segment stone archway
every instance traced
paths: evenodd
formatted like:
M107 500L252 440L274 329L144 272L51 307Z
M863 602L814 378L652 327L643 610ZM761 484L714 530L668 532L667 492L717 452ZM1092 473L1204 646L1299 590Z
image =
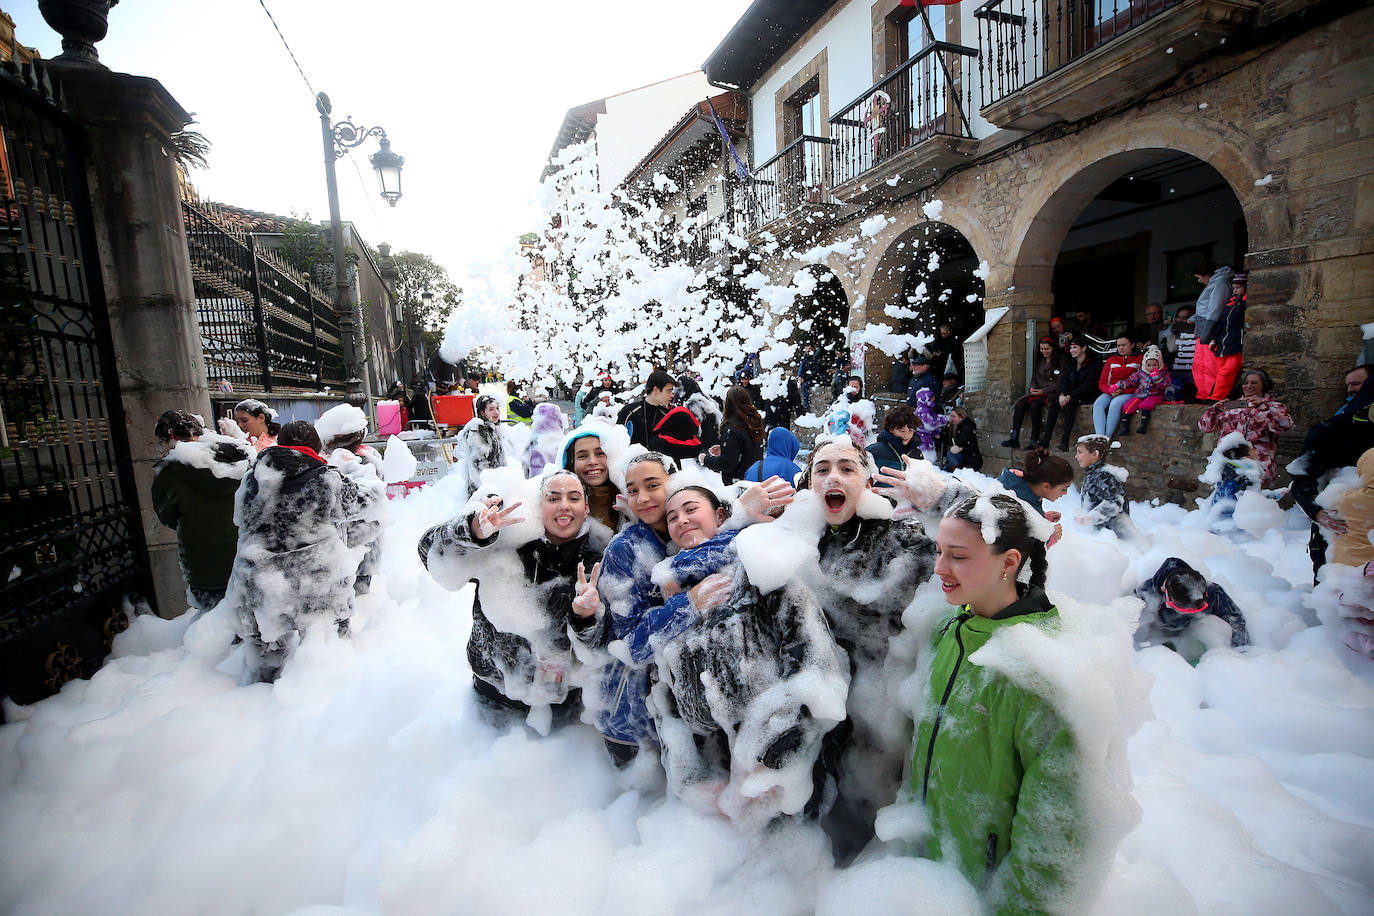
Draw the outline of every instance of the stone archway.
M940 324L949 324L958 340L966 337L981 324L986 290L979 254L967 236L952 223L926 220L910 224L896 234L885 233L886 242L879 256L870 260L864 322L888 324L903 333L935 335ZM882 359L866 367L866 384L870 386L886 383L890 360ZM962 372L962 351L956 351L956 367Z

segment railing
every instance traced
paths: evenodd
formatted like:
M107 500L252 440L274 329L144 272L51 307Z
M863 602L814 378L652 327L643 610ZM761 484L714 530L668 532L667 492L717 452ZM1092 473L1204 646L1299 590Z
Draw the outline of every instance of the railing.
M304 278L257 244L253 235L223 226L213 218L214 209L183 200L184 221L195 290L208 383L213 390L227 381L235 390L271 392L276 387L301 390L345 389L345 373L337 318L332 303Z
M802 206L835 203L831 191L831 151L835 141L831 138L801 136L753 171L749 221L751 229L758 230Z
M727 244L725 238L729 231L726 220L722 215L691 227L689 240L685 252L688 263L699 264L724 249L718 246L713 249L712 243L718 241L723 245Z
M974 12L979 34L979 81L984 108L1018 91L1177 4L1182 0L990 0Z
M971 73L965 72L964 58L977 58L977 50L945 42L931 43L864 92L830 119L834 141L834 184L843 184L895 155L937 135L973 137L966 113L972 106Z

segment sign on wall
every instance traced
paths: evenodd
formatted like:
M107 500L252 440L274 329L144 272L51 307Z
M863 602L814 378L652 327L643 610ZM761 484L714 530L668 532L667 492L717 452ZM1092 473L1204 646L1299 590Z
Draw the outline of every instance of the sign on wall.
M965 372L964 385L965 392L978 392L986 389L989 358L987 343L987 338L991 330L1010 310L1006 306L987 310L983 324L964 341Z

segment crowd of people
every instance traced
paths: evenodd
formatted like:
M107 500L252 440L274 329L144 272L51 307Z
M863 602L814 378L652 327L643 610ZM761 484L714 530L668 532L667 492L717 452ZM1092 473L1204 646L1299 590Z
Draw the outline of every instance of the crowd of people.
M626 779L655 777L684 802L756 829L779 818L809 819L825 828L838 862L849 862L875 838L878 811L900 799L922 803L928 822L915 850L955 864L997 910L1056 910L1089 880L1079 866L1084 813L1073 729L1050 698L968 657L1001 630L1027 624L1053 639L1060 624L1045 588L1050 552L1063 536L1064 519L1051 507L1075 482L1074 464L1044 447L1061 421L1060 449L1068 449L1077 406L1093 403L1095 430L1073 441L1081 504L1074 521L1136 540L1121 469L1109 463L1116 425L1139 416L1141 432L1174 383L1158 337L1139 351L1130 334L1099 364L1080 335L1042 337L1031 387L1014 408L1013 446L1028 415L1034 447L992 482L959 471L984 467L973 420L955 397L941 410L950 379L936 377L929 352L908 357L907 400L888 409L880 426L860 377L846 378L808 452L792 429L794 390L765 401L745 365L719 401L690 377L657 369L623 402L609 375L594 376L577 396L573 423L552 402L528 403L512 384L503 422L529 422L529 438L517 449L503 431L502 404L483 394L454 448L465 508L419 537L419 559L438 583L455 592L474 582L467 656L478 710L499 727L593 728ZM172 447L154 478L154 508L178 536L189 601L202 610L228 600L239 622L248 682L275 680L305 629L319 625L347 639L352 603L378 568L385 502L380 455L365 444L367 416L344 404L314 423L278 423L272 407L245 399L218 435L184 410L165 413L155 433ZM1374 477L1370 366L1347 376L1348 400L1334 416L1315 427L1290 470L1298 503L1311 516L1314 565L1333 538L1339 563L1374 565L1369 533ZM1242 401L1215 400L1200 422L1222 438L1213 461L1217 490L1232 501L1275 477L1276 435L1293 425L1264 371L1238 371ZM1228 625L1233 649L1250 645L1245 610L1183 558L1171 557L1134 591L1145 605L1136 645L1177 644L1197 620L1211 615ZM926 582L951 606L920 651L926 701L902 727L901 687L914 663L893 649L912 622L907 609ZM1336 502L1319 494L1339 469L1357 464L1364 483ZM1374 621L1357 621L1352 633L1374 644ZM974 810L966 802L974 796L997 802ZM1225 303L1208 319L1226 325Z

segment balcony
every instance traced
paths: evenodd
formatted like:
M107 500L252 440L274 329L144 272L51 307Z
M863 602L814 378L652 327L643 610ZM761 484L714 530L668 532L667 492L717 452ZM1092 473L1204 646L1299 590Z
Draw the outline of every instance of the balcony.
M751 233L767 228L779 232L788 230L811 214L813 208L834 208L837 202L831 192L831 158L835 141L829 137L801 136L754 170L748 202L748 222Z
M966 114L972 103L973 61L979 54L974 49L939 41L927 46L830 118L834 146L832 171L836 198L851 204L905 197L913 188L932 184L951 167L966 160L977 146Z
M974 12L979 32L979 83L984 105L981 115L998 127L1032 131L1061 121L1073 122L1128 100L1183 70L1187 65L1211 51L1248 20L1258 5L1257 0L990 0Z

